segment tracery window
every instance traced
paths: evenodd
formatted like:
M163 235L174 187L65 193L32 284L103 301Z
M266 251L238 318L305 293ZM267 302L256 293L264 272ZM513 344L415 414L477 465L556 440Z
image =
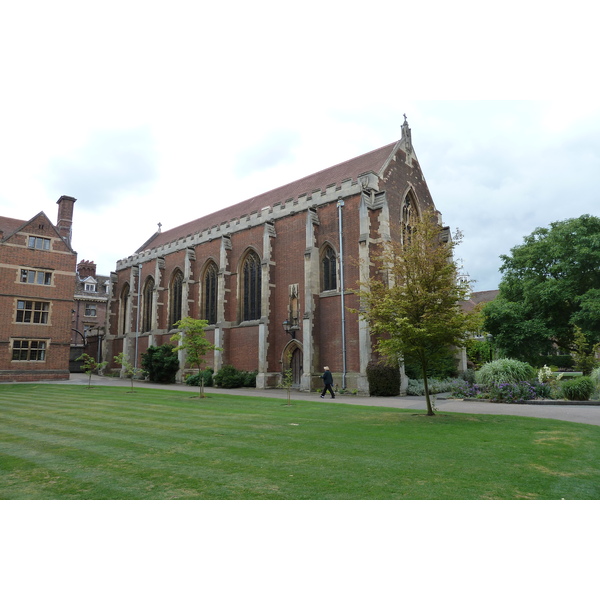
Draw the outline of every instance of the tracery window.
M146 332L152 330L152 320L154 309L154 287L155 283L153 277L147 277L143 290L143 299L142 322L142 332Z
M329 291L337 289L337 258L334 249L329 245L327 245L322 252L321 265L322 291Z
M130 287L128 283L124 284L120 297L119 320L119 330L121 335L125 335L128 331L127 325L128 319L129 303Z
M242 313L242 319L243 321L260 319L261 313L261 262L259 256L253 251L249 251L243 262L242 269L242 296L243 300Z
M209 324L215 324L217 321L217 309L218 287L218 269L216 264L212 260L205 269L203 280L203 297L202 301L203 317Z
M182 314L183 274L178 269L175 273L171 281L170 292L170 311L169 328L173 329L175 323L182 319Z
M415 226L418 220L418 212L415 198L412 192L409 191L404 200L402 207L401 223L402 239L402 243L405 243L409 241Z

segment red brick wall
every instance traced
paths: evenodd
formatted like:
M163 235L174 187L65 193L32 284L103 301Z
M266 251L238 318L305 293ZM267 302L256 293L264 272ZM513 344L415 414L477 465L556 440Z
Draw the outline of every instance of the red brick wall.
M75 285L76 255L56 233L49 220L42 214L35 218L0 246L0 376L0 380L69 379L69 355L71 336L71 315ZM11 338L47 340L46 357L45 361L12 361ZM50 308L48 324L16 323L16 305L18 299L49 302ZM20 283L20 272L22 268L52 272L52 286ZM51 250L28 249L27 242L29 235L51 239Z

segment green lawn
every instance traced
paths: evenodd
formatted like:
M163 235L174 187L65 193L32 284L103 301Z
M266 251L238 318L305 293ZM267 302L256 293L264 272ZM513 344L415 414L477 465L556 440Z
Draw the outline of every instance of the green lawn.
M600 499L600 427L550 420L502 416L445 414L429 417L404 410L295 401L289 407L283 390L281 400L214 394L204 400L189 392L120 387L93 387L45 384L0 384L0 499L581 499Z

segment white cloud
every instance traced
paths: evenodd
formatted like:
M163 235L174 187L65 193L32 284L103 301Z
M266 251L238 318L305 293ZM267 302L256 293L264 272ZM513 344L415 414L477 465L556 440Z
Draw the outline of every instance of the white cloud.
M598 185L600 109L588 92L596 54L591 52L593 19L585 17L590 8L576 1L566 13L560 5L545 6L543 15L529 2L494 4L424 2L410 6L379 0L368 3L306 2L291 9L279 2L227 3L109 1L93 8L84 3L58 0L52 3L12 3L0 11L0 53L12 59L3 63L3 110L0 114L0 165L0 214L25 219L42 209L53 219L56 199L63 193L76 196L73 244L81 259L94 260L105 275L152 234L160 220L165 230L398 139L404 111L412 128L414 145L435 201L449 226L462 228L466 237L461 249L467 271L478 281L477 290L497 287L499 257L536 227L597 209L594 195ZM548 100L518 101L510 98L544 98Z

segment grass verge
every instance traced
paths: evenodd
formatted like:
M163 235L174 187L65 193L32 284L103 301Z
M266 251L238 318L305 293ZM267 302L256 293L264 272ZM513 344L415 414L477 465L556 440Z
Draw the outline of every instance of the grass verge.
M50 384L4 384L0 386L0 499L562 499L600 499L600 431L597 426L510 416L439 414L433 418L398 409L294 401L290 407L285 400L213 394L202 400L190 392L138 389Z

